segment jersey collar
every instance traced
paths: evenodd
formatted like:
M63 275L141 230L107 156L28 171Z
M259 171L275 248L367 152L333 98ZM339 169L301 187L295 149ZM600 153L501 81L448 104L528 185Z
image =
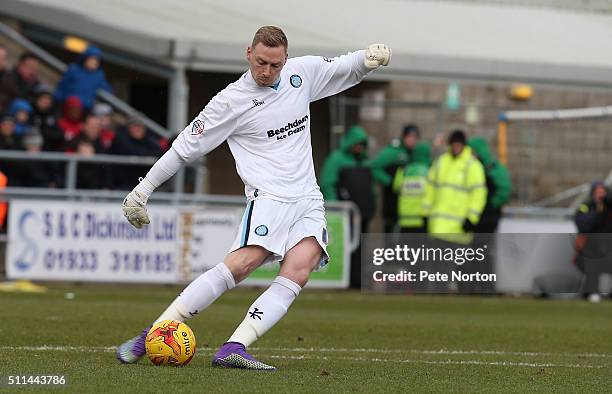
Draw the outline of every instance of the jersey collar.
M247 70L244 76L244 78L246 82L250 87L257 88L264 88L261 86L259 86L253 77L250 70ZM281 80L281 76L279 74L279 78L275 81L275 83L271 85L265 88L270 88L277 92L279 88Z

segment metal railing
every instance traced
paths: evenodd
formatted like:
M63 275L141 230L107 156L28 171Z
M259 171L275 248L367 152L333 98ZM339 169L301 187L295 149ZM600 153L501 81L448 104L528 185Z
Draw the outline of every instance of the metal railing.
M573 198L569 208L573 212L582 203L587 199L591 189L591 183L584 183L582 184L565 190L535 202L532 205L536 207L542 207L553 206L571 198ZM612 183L612 168L606 177L603 181L606 185L610 186Z
M25 151L18 151L0 150L0 160L5 161L31 161L54 162L61 162L66 163L65 174L65 189L71 191L75 191L80 194L83 190L77 190L77 183L78 165L82 163L92 163L116 165L135 165L151 166L157 161L158 157L129 156L102 154L98 154L91 156L87 156L76 154L70 154L55 152L44 152L32 153ZM205 169L202 164L202 160L197 160L185 165L195 169L194 193L198 194L202 194L204 190ZM182 193L183 188L181 183L173 182L174 193ZM42 195L53 196L43 190L55 190L53 189L36 188L38 195ZM22 188L32 193L35 188ZM25 192L21 196L26 196L29 192Z
M135 117L140 119L148 129L160 136L166 138L170 138L175 134L157 123L128 104L113 94L102 90L97 90L97 97L108 103L125 115L129 117ZM62 61L58 59L42 48L35 44L6 24L0 21L0 33L6 37L35 55L51 67L62 73L66 71L67 67Z

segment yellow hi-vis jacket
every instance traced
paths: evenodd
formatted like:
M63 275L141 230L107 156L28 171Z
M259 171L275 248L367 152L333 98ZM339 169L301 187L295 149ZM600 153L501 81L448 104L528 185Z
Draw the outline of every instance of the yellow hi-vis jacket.
M424 215L428 217L428 233L433 234L440 234L437 238L445 239L452 242L466 244L470 243L472 239L472 234L466 234L462 227L466 218L475 225L479 222L481 214L486 204L487 192L484 168L477 158L473 157L471 148L466 146L456 158L449 152L444 153L433 164L429 171L423 207Z

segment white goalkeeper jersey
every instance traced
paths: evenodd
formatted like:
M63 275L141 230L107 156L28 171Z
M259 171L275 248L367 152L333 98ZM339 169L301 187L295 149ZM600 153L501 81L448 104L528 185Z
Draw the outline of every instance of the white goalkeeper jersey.
M229 85L215 96L192 122L179 135L171 146L184 160L190 161L208 153L226 140L234 157L238 174L244 182L246 196L250 200L264 197L289 202L307 198L323 198L316 180L312 156L309 103L339 93L359 83L370 70L364 66L365 51L358 51L334 58L308 56L289 59L282 70L278 84L273 87L259 87L248 70L237 81Z

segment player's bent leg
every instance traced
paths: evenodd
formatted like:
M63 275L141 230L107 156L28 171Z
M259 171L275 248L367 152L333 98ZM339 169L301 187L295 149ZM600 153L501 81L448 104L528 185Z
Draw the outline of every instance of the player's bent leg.
M212 304L222 293L233 288L235 284L242 280L263 262L270 252L259 246L248 246L230 253L224 261L201 275L188 285L183 291L158 318L154 323L165 320L177 320L182 322L194 316ZM145 353L145 340L150 326L137 336L125 342L118 347L116 354L119 361L123 363L136 363Z
M314 238L309 237L302 240L286 254L279 274L268 289L252 304L243 321L229 339L216 354L212 362L213 366L262 370L274 370L275 367L260 362L247 353L246 348L276 324L287 312L289 308L301 290L302 286L306 284L310 273L318 266L323 250Z
M263 263L270 253L269 251L262 247L257 245L250 245L236 250L228 254L225 259L224 262L232 274L234 279L235 283L239 283L247 277L257 268Z
M313 237L307 237L303 239L287 252L280 270L279 275L295 282L301 287L305 286L309 278L311 272L316 269L319 265L324 252L317 240Z
M201 275L189 285L183 291L168 308L155 322L166 320L174 320L183 321L194 316L205 309L223 293L233 288L264 261L270 252L259 246L247 246L228 254L223 262Z

